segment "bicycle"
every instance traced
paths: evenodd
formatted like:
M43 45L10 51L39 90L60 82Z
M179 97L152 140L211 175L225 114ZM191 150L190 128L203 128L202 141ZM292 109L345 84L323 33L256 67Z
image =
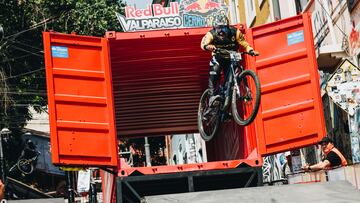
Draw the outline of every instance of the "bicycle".
M206 141L210 141L214 137L218 130L220 124L226 120L226 115L231 102L231 108L232 116L237 124L244 126L249 125L255 118L259 109L260 101L260 95L261 91L259 79L255 72L251 70L244 70L240 63L242 60L242 54L250 54L247 52L239 52L215 48L215 54L228 53L230 57L230 66L229 75L226 81L219 85L218 90L219 97L221 98L212 103L215 105L209 106L210 95L209 94L210 90L208 89L204 91L200 99L198 110L198 129L202 138ZM251 89L255 90L255 94L253 96Z
M33 162L34 164L40 154L40 152L36 151L36 155L32 157L27 159L25 158L20 158L9 170L9 172L12 172L16 167L22 174L27 175L31 174L34 170L34 167Z

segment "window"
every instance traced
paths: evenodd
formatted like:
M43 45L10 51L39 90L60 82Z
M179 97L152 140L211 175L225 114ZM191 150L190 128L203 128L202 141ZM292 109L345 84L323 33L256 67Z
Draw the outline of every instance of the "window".
M296 8L296 10L297 14L302 13L307 6L307 5L309 1L310 0L295 0Z
M178 162L177 157L175 154L173 157L173 161L174 165L177 165Z
M274 21L280 20L281 19L281 15L279 3L279 0L272 0L272 10Z
M254 1L252 0L245 0L245 6L246 22L247 26L250 27L254 20L256 15L256 11Z
M293 16L295 16L297 13L296 1L300 1L299 0L293 1L272 0L270 5L271 13L272 16L274 21L275 21Z
M359 0L347 0L347 3L349 11L351 12L357 4Z
M239 18L240 20L239 12L238 8L239 8L238 4L238 0L231 0L229 7L230 12L230 16L231 24L237 24L240 22Z

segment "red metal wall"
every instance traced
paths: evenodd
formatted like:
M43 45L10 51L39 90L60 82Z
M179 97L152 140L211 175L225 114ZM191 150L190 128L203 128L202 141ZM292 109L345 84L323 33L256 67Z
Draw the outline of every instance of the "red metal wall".
M208 68L210 53L207 53L200 49L200 43L201 39L208 29L200 29L178 30L157 31L134 33L108 33L110 45L111 60L116 116L116 124L119 137L127 137L171 134L197 132L197 114L198 102L202 92L207 88Z
M200 40L210 28L201 28L185 30L168 30L131 33L118 33L110 32L106 34L110 42L111 64L112 68L117 130L120 137L128 137L150 135L158 135L197 132L197 117L198 103L202 92L207 88L209 62L211 54L200 49ZM232 160L245 158L257 145L247 145L248 142L256 142L256 136L251 133L247 133L247 141L244 135L244 128L235 124L233 121L222 126L217 137L207 144L208 161Z
M211 141L206 143L207 157L208 161L214 161L229 160L242 159L246 158L244 153L245 151L246 141L244 135L244 127L239 126L235 122L231 121L222 125L220 129L218 134Z
M49 108L50 132L52 155L52 160L54 164L70 165L92 165L117 166L117 139L115 130L111 78L111 68L110 68L108 43L106 39L100 38L52 33L46 32L43 34L46 69L48 102ZM61 51L51 51L55 47L63 49Z
M261 83L261 104L259 112L255 121L256 125L256 133L259 141L258 146L261 154L264 155L283 151L310 145L316 143L326 134L322 106L322 101L320 96L319 77L315 52L314 48L310 14L306 13L301 15L249 29L247 35L250 42L261 54L260 57L250 58L248 66L257 72Z

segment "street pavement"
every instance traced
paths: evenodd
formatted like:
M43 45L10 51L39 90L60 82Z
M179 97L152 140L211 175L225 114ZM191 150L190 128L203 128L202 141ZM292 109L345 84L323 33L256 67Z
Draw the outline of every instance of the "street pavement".
M168 202L185 203L218 203L223 202L230 203L234 202L255 203L304 203L360 203L360 191L356 189L349 183L345 181L335 181L333 182L316 183L296 184L290 185L268 186L248 188L244 188L212 191L187 193L153 196L145 197L143 202L150 203L163 203Z
M34 199L18 200L7 200L8 203L64 203L64 199L62 198L51 198L47 199Z

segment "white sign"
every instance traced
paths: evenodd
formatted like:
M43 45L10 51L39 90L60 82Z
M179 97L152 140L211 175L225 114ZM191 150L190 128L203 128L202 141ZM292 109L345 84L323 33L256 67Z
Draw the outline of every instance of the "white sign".
M159 4L152 4L143 9L139 9L132 6L126 6L125 9L124 15L116 13L117 18L125 32L146 30L169 29L196 27L202 27L211 26L214 18L220 14L227 14L228 7L220 0L184 0L177 2L171 2L167 8Z
M80 170L78 173L77 191L79 193L81 193L88 192L90 188L90 177L91 171L89 170Z
M356 109L360 107L360 69L353 64L349 60L344 60L335 71L335 72L330 78L327 83L326 91L330 98L341 108L351 115L354 115Z

